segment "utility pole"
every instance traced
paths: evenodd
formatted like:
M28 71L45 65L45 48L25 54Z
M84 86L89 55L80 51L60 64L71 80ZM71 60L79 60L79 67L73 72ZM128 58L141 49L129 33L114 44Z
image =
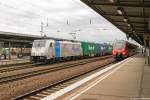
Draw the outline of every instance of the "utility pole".
M92 24L91 18L90 20L90 24Z
M67 25L69 25L68 19L67 21Z
M44 25L42 21L41 24L41 29L40 33L41 31L41 36L43 36L43 25Z
M47 23L46 27L48 27L49 26L48 21L48 17L47 19Z

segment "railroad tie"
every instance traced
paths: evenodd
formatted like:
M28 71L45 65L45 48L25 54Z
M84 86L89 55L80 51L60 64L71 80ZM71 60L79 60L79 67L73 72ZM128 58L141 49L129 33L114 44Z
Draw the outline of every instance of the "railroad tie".
M51 93L46 91L42 91L42 93L50 95Z
M44 97L48 95L42 94L38 94L40 93L36 94L36 95Z
M49 93L53 93L57 91L55 90L47 89L49 90L45 90L48 91Z
M31 99L36 99L41 100L41 98L39 97L34 96L30 96Z

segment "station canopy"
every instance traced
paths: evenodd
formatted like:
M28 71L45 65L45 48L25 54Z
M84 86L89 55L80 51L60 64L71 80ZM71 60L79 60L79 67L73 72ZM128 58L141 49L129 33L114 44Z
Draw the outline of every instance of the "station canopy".
M80 0L83 2L105 18L121 30L126 33L128 39L130 37L139 43L139 44L144 45L144 37L147 35L149 35L148 25L150 13L150 0Z
M25 43L30 43L34 40L36 39L40 39L41 37L40 36L32 35L18 33L8 32L0 31L0 41L3 42L12 42Z
M0 42L4 42L5 43L5 47L8 47L9 44L7 43L11 43L11 47L31 47L33 40L37 39L41 39L41 37L39 36L24 34L18 33L8 32L0 31Z
M0 31L0 42L4 42L7 48L8 46L8 44L11 43L11 46L14 47L31 47L32 46L32 42L37 39L48 39L56 40L60 41L58 40L65 41L75 41L73 40L58 38L57 38L46 36L42 36L27 34L20 33L8 32Z

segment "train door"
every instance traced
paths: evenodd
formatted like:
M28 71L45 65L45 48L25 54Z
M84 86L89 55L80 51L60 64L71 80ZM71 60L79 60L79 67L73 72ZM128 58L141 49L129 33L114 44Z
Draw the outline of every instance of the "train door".
M55 43L55 54L56 60L60 58L60 43L61 42L57 41Z

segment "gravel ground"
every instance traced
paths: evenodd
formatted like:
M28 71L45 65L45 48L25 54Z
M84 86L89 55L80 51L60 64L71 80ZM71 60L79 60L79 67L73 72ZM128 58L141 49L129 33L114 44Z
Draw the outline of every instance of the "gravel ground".
M100 65L102 66L105 65L107 63L109 63L115 60L112 58L110 58L106 60L101 60L87 64L78 66L77 67L73 67L49 73L37 76L36 76L29 78L17 81L11 82L7 84L0 85L0 100L10 100L12 98L20 95L34 90L48 85L59 81L60 80L68 78L74 75L78 75L82 73L84 73L90 70L97 68L99 64Z

